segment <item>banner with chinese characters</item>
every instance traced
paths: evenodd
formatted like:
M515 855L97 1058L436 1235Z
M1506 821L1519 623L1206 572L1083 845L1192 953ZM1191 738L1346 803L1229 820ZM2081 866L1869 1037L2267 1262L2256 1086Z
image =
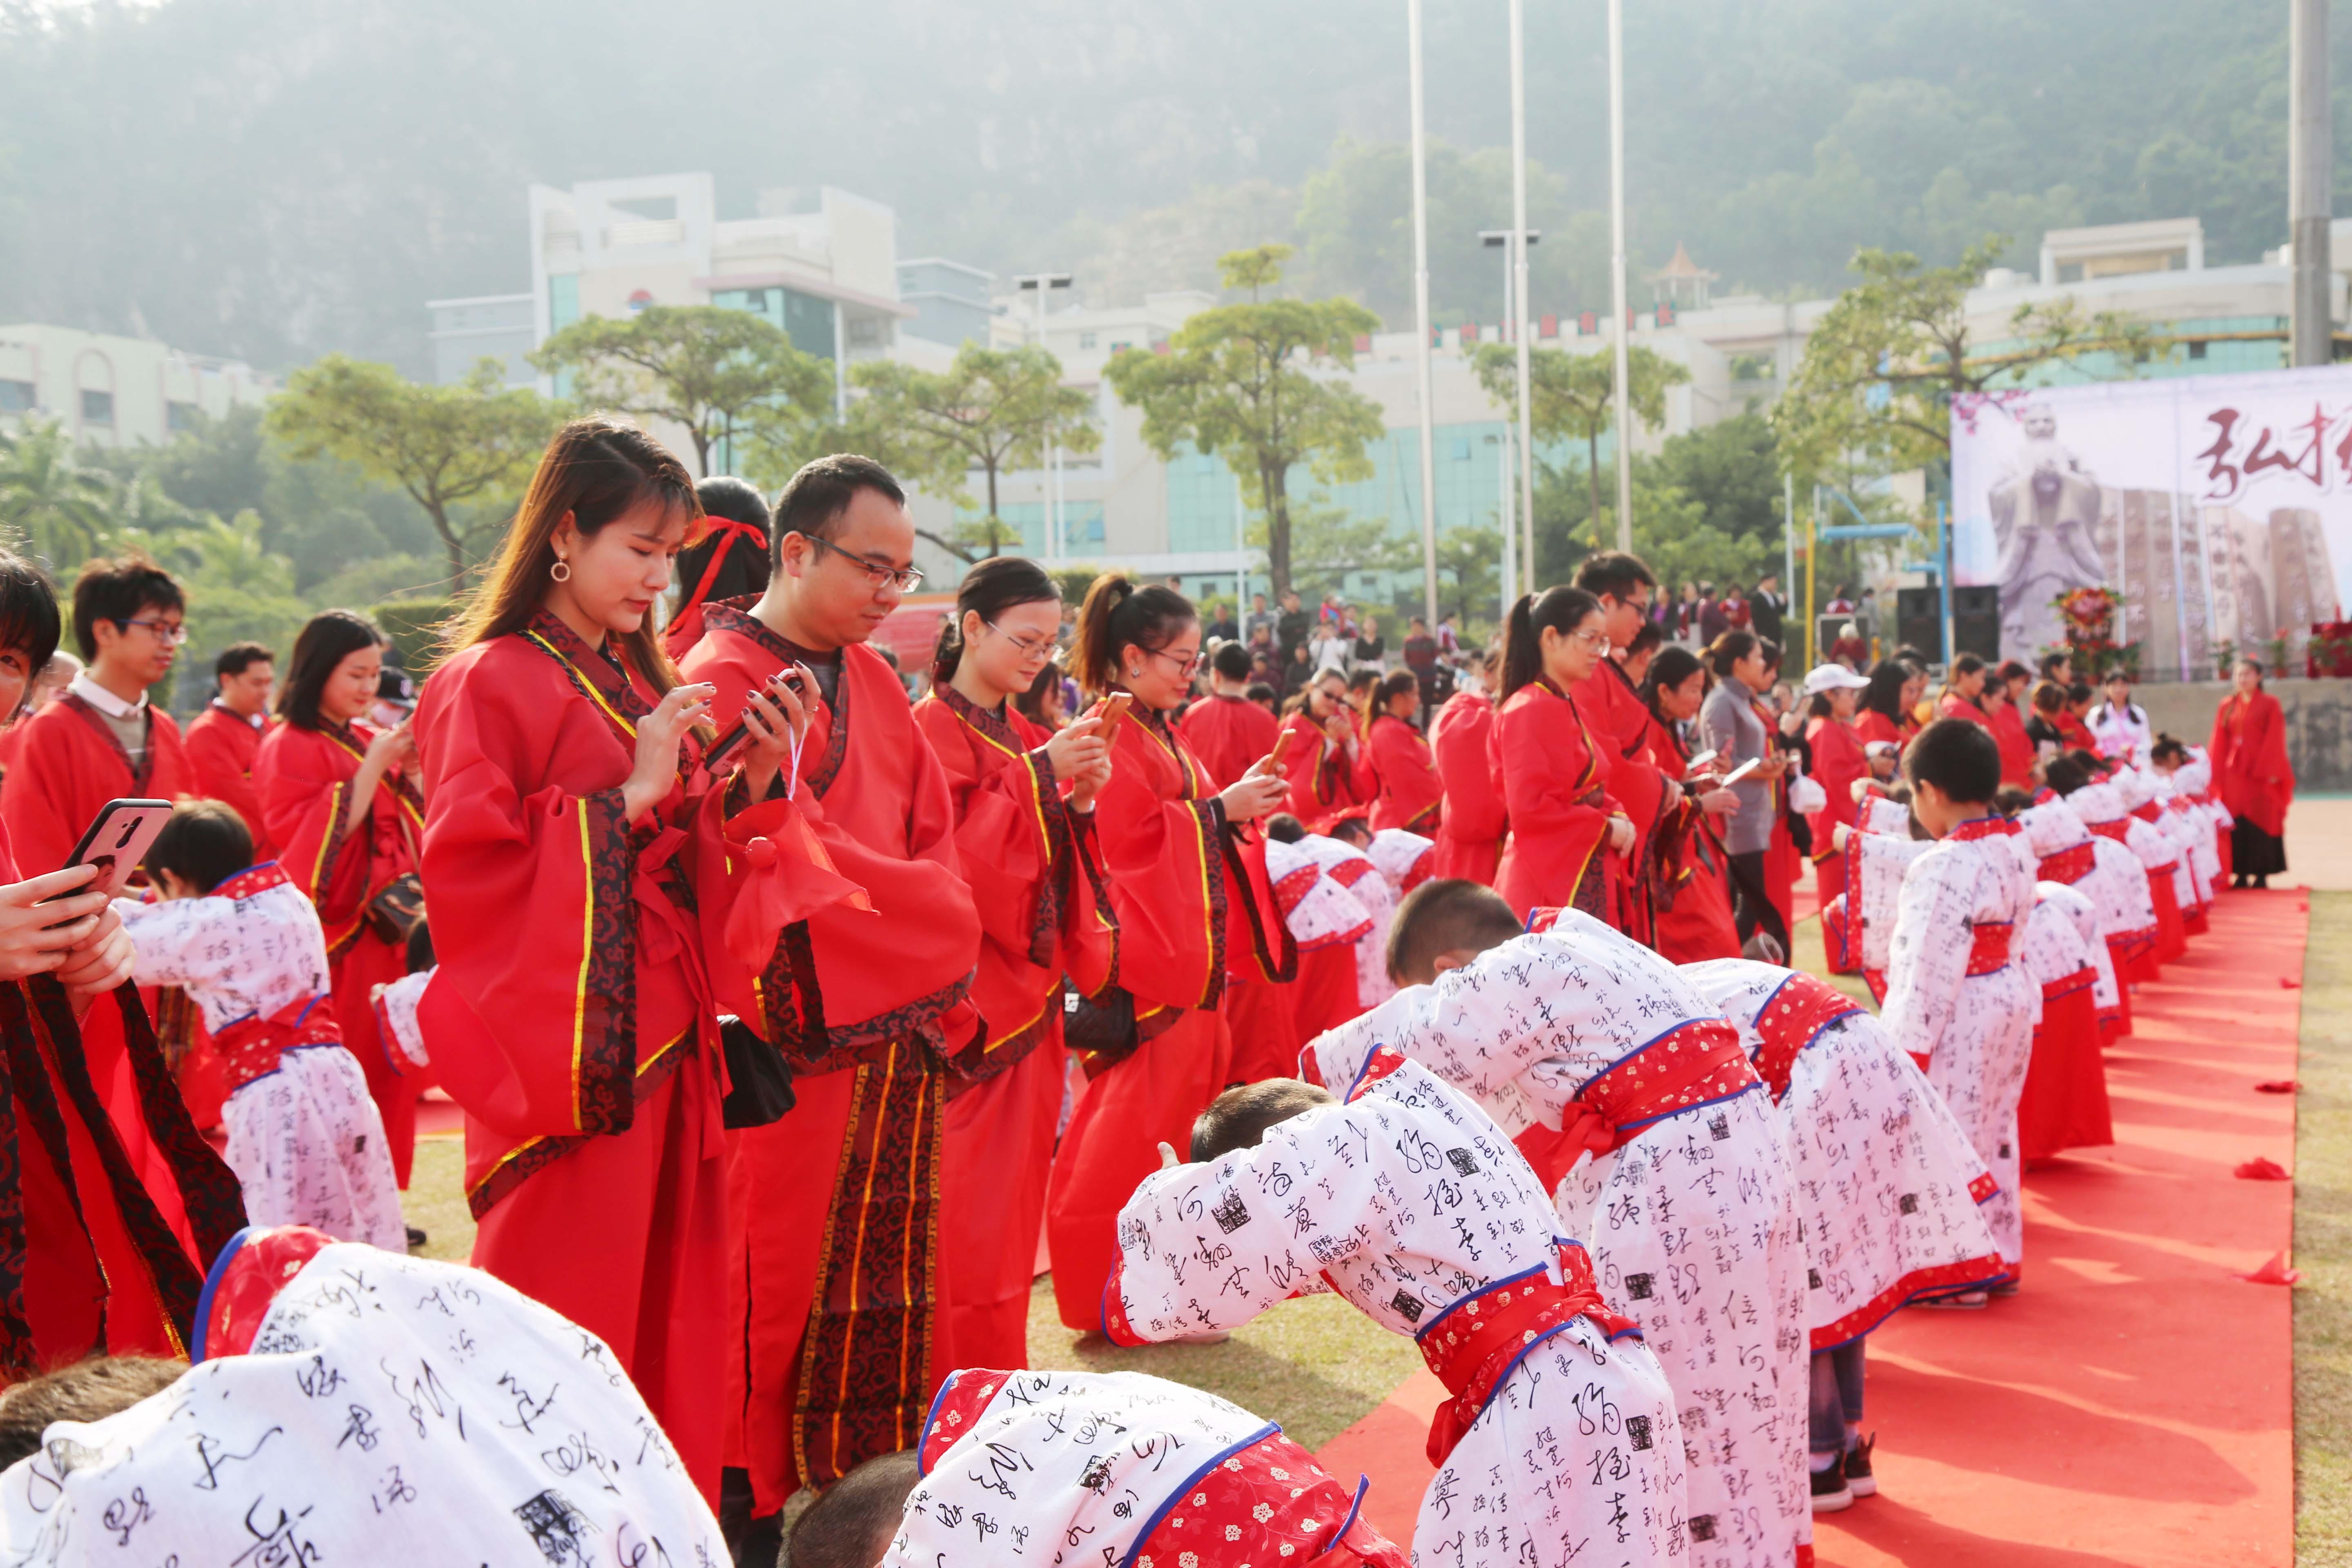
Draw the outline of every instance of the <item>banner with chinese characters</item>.
M1952 411L1955 578L1959 584L1999 587L2003 657L2030 660L2063 639L2056 599L2072 589L2100 584L2119 593L2126 607L2115 640L2137 647L2140 670L2157 679L2210 679L2229 648L2259 650L2283 637L2296 663L2313 622L2334 621L2351 595L2352 510L2352 365L2247 374L2122 382L1958 396Z

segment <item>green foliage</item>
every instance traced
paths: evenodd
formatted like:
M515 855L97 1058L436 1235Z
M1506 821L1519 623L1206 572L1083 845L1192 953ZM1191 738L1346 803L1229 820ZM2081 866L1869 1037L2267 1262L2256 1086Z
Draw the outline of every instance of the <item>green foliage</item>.
M117 487L103 469L86 464L79 450L59 423L27 419L15 434L0 429L0 529L5 529L9 544L21 543L47 563L53 572L63 574L97 552L99 542L112 525Z
M286 390L269 405L266 428L299 459L331 455L372 478L400 488L425 512L441 542L453 580L487 549L491 526L467 517L466 503L503 499L520 489L561 419L561 411L531 391L504 389L496 361L484 358L464 383L446 386L410 384L391 367L330 354L289 377Z
M1143 413L1143 437L1164 460L1187 445L1224 458L1229 468L1257 479L1256 510L1266 518L1266 547L1273 591L1286 591L1291 574L1292 523L1286 489L1288 469L1302 463L1325 483L1350 482L1372 472L1364 447L1386 428L1379 405L1351 387L1311 376L1308 366L1322 361L1352 367L1355 340L1379 325L1370 311L1348 300L1262 299L1261 294L1279 280L1288 246L1265 246L1229 254L1220 261L1228 287L1251 289L1250 301L1216 307L1192 316L1173 336L1164 355L1133 348L1113 357L1106 373L1117 395Z
M1538 449L1562 440L1581 439L1586 443L1589 518L1602 516L1598 440L1614 426L1614 353L1609 350L1583 353L1535 347L1529 355L1530 425ZM1664 423L1666 390L1690 382L1688 369L1642 346L1632 345L1627 353L1628 394L1633 414L1648 428ZM1516 426L1517 416L1517 347L1507 343L1481 344L1475 358L1475 371L1488 395L1503 405L1508 420ZM1607 523L1601 531L1608 535L1614 523Z
M710 447L724 437L792 445L796 437L832 416L835 386L832 365L794 347L788 334L762 317L724 307L651 305L629 317L584 316L552 334L530 357L532 364L550 374L569 373L582 403L685 426L695 448L698 473L709 475Z
M1475 526L1446 529L1436 539L1440 616L1452 613L1466 640L1473 624L1494 625L1499 602L1501 533L1496 527Z
M1419 541L1391 535L1385 518L1358 519L1344 507L1303 500L1292 505L1291 584L1308 599L1328 593L1346 596L1346 577L1353 572L1419 572ZM1255 548L1266 549L1269 520L1261 512L1253 512L1245 525L1244 541Z
M1751 414L1669 438L1657 457L1636 456L1633 472L1634 549L1654 571L1665 593L1685 581L1738 582L1744 587L1780 569L1785 547L1780 516L1781 488L1769 428L1760 416ZM1572 470L1546 465L1538 469L1536 502L1538 579L1543 584L1567 581L1594 548L1614 548L1614 516L1603 509L1596 544L1590 489L1577 484Z
M1048 431L1064 454L1084 454L1098 448L1101 436L1087 418L1094 401L1087 392L1062 384L1060 361L1043 348L1029 345L1000 351L967 342L945 373L929 373L894 360L866 360L851 367L849 379L863 395L851 406L844 445L885 463L902 480L967 507L973 503L966 480L975 468L982 475L982 517L959 525L954 542L929 536L964 561L973 560L972 548L990 557L1019 541L1019 531L1001 521L998 484L1004 471L1044 467Z
M442 626L457 612L457 601L446 598L415 598L376 604L369 613L401 656L403 666L414 677L421 677L437 664Z
M1940 466L1949 458L1949 408L1954 395L2012 383L2037 366L2104 350L2143 360L2153 345L2146 326L2113 313L2086 316L2071 298L2017 307L1997 353L1973 343L1966 310L1967 292L2009 246L2007 236L1991 235L1970 246L1957 265L1930 268L1913 254L1865 248L1852 262L1863 280L1843 292L1817 323L1790 387L1771 415L1786 463L1804 484L1857 461L1885 472Z

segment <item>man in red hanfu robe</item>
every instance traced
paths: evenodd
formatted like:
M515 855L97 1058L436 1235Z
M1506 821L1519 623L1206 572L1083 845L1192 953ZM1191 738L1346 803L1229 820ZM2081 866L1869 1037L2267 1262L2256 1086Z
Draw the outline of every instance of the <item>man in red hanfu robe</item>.
M1272 751L1281 725L1263 706L1246 698L1252 663L1248 649L1240 644L1223 644L1211 658L1212 693L1192 702L1177 726L1180 733L1206 769L1214 790L1229 786Z
M799 1485L825 1486L866 1458L912 1443L937 1380L950 1369L937 1342L950 1256L940 1249L939 1178L946 1097L961 1081L950 1061L988 1043L987 1026L969 997L982 928L959 870L948 776L914 720L896 670L865 642L912 584L913 529L899 486L879 464L837 456L804 467L778 498L770 585L760 597L705 605L705 634L682 660L687 679L716 684L712 719L724 731L755 688L797 665L820 701L792 790L837 873L864 889L871 908L834 906L784 930L745 1017L794 1065L796 1106L778 1122L732 1134L730 1170L731 1333L727 1390L727 1465L747 1471L750 1516L761 1531Z
M1633 825L1637 838L1625 864L1637 867L1666 813L1680 802L1681 787L1651 759L1648 743L1654 717L1617 658L1645 625L1656 582L1649 568L1635 555L1612 552L1590 557L1579 571L1575 584L1599 600L1611 650L1572 694L1594 741L1609 758L1603 772L1610 794ZM1612 921L1646 945L1657 945L1653 910L1628 879Z
M100 808L116 798L173 799L198 790L174 720L148 701L149 689L167 679L184 632L183 591L169 574L142 557L128 557L120 563L93 559L81 572L73 596L74 634L87 663L61 697L22 721L23 746L0 787L0 810L18 864L33 876L60 868ZM190 1240L166 1163L147 1135L121 1022L111 1008L100 1008L85 1019L82 1042L92 1079L115 1124L125 1151L174 1230Z
M183 743L194 781L194 794L227 803L246 823L253 837L256 865L276 858L278 849L267 832L253 769L260 744L269 727L268 712L275 679L274 655L260 644L248 642L233 645L215 659L216 694L187 728Z
M1504 801L1488 765L1489 735L1496 719L1496 706L1484 689L1458 691L1445 702L1432 721L1430 741L1433 760L1444 786L1444 811L1435 834L1436 863L1432 876L1493 885L1508 823Z

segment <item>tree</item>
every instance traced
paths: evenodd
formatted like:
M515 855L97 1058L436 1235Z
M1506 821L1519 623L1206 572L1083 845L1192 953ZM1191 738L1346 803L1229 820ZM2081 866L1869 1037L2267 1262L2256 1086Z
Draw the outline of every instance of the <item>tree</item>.
M1466 634L1474 621L1490 624L1489 615L1498 603L1501 535L1496 528L1482 526L1454 527L1440 531L1436 540L1441 612L1450 609L1461 624L1460 629Z
M20 540L60 574L90 556L112 524L116 486L103 470L82 464L72 439L58 422L27 420L15 435L0 430L0 524L13 540Z
M1307 597L1327 592L1345 595L1345 579L1349 572L1415 572L1420 564L1418 542L1393 536L1384 517L1359 519L1343 507L1303 499L1293 503L1291 584ZM1268 530L1264 515L1253 515L1244 534L1250 543L1264 549Z
M1048 432L1067 453L1090 453L1100 445L1099 432L1086 419L1093 401L1085 391L1062 385L1060 362L1043 347L1026 346L1000 351L966 342L947 372L934 374L895 361L871 360L852 367L851 381L865 395L852 406L846 430L851 448L877 457L900 477L936 495L969 505L968 478L974 468L982 475L985 514L976 522L960 526L961 543L925 535L967 562L973 558L963 546L974 543L990 557L1020 536L1001 521L999 483L1005 470L1044 467Z
M2146 326L2108 311L2087 317L2072 298L2020 305L2009 319L2007 334L1992 351L1974 344L1967 310L1967 293L2009 246L2008 236L1993 235L1970 247L1958 265L1929 268L1912 254L1864 248L1851 264L1864 281L1845 290L1816 324L1791 384L1770 416L1786 463L1803 483L1860 459L1889 471L1941 467L1949 460L1949 408L1955 395L2015 384L2038 367L2105 350L2143 361L2155 344Z
M400 488L426 512L443 545L453 582L465 574L470 547L499 525L461 521L453 509L522 484L560 420L560 410L530 390L502 388L497 361L482 359L464 382L448 386L413 384L390 367L331 354L290 376L285 392L271 404L266 426L298 459L330 456L348 461L368 476Z
M1250 301L1215 307L1194 315L1171 337L1165 353L1130 348L1113 357L1105 372L1119 398L1143 411L1143 437L1164 461L1186 445L1225 458L1228 467L1256 478L1257 509L1266 519L1266 546L1272 587L1277 596L1290 587L1292 526L1287 492L1288 470L1304 463L1325 483L1361 479L1372 472L1364 447L1385 430L1379 405L1350 386L1309 374L1318 361L1351 368L1357 339L1378 329L1378 318L1350 300L1265 300L1262 293L1279 280L1290 247L1271 245L1228 253L1219 263L1226 289L1249 289Z
M1538 447L1570 438L1580 438L1586 443L1590 507L1585 516L1594 521L1596 549L1602 535L1598 441L1614 426L1613 355L1606 351L1574 354L1563 350L1537 348L1530 353L1531 429ZM1633 412L1646 428L1664 424L1666 389L1690 381L1688 369L1637 344L1628 350L1629 396ZM1517 419L1517 348L1511 344L1491 343L1479 347L1475 372L1489 395L1500 402L1515 425Z
M830 364L794 347L788 334L759 315L724 307L650 305L628 318L584 317L558 331L529 358L548 374L572 373L575 395L587 404L683 425L694 445L698 474L709 475L710 447L719 440L792 425L824 420L833 413L834 379Z

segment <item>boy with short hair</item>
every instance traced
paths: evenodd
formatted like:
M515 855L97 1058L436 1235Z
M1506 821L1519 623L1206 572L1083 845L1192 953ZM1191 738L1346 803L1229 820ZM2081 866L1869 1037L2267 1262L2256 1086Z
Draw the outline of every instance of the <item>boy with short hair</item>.
M382 1121L356 1060L343 1047L332 1007L325 941L314 905L274 863L253 864L251 837L236 812L222 801L184 801L155 841L143 863L158 894L158 902L116 901L137 951L136 982L183 986L199 1007L227 1079L226 1160L242 1186L247 1217L257 1226L308 1225L336 1237L404 1252L406 1235Z
M1984 1209L2010 1272L1999 1293L2013 1292L2021 1266L2021 1215L2017 1197L2020 1165L2017 1110L2040 1011L2040 992L2012 951L2032 910L2034 883L2017 824L1994 815L1990 805L2000 785L2000 749L1988 730L1963 720L1943 719L1927 725L1905 751L1904 768L1911 788L1910 813L1933 843L1840 827L1840 847L1849 852L1849 919L1870 928L1892 904L1881 1022L1892 1041L1919 1062L1962 1124L2000 1187Z
M1686 1487L1675 1394L1633 1324L1607 1311L1583 1247L1559 1237L1548 1195L1499 1128L1466 1097L1394 1051L1375 1050L1353 1079L1346 1104L1322 1087L1281 1078L1227 1089L1195 1121L1189 1164L1163 1148L1167 1167L1145 1179L1119 1215L1120 1258L1104 1291L1104 1331L1116 1344L1162 1342L1237 1326L1288 1298L1326 1284L1383 1328L1411 1336L1454 1397L1437 1410L1427 1445L1437 1471L1423 1500L1415 1532L1415 1563L1432 1568L1547 1561L1659 1565L1682 1560Z
M1392 1047L1475 1100L1512 1138L1551 1194L1565 1234L1587 1237L1607 1309L1639 1323L1673 1390L1686 1443L1689 1496L1686 1544L1694 1568L1757 1568L1787 1563L1811 1535L1804 1460L1808 1401L1804 1275L1784 1135L1756 1069L1720 1012L1656 953L1585 914L1559 911L1548 930L1531 933L1494 890L1464 879L1428 881L1402 902L1391 931L1390 971L1404 990L1361 1017L1309 1043L1301 1067L1328 1085L1351 1084L1379 1047Z

